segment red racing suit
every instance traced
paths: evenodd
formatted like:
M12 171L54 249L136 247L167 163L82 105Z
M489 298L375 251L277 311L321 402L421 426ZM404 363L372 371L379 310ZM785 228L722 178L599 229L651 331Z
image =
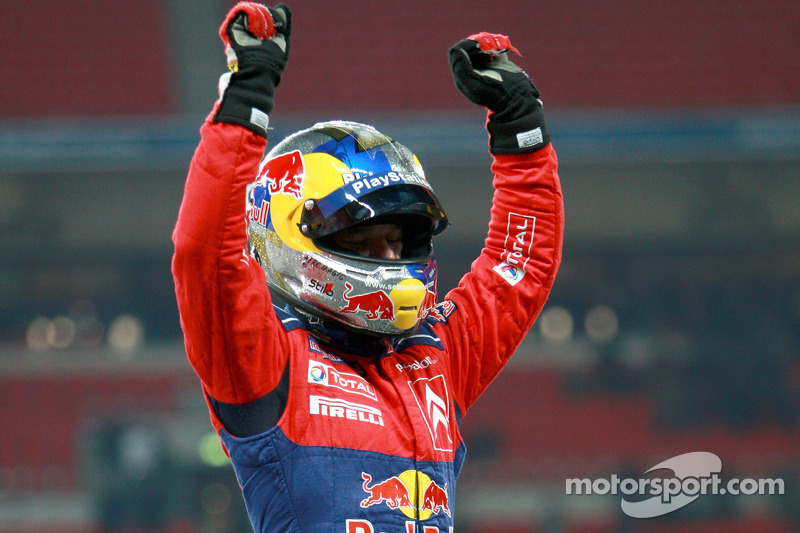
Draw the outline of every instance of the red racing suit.
M262 268L248 255L245 214L246 186L255 179L267 140L237 125L207 121L201 128L201 141L192 160L173 240L175 247L172 268L188 358L200 379L214 425L234 467L254 529L260 532L305 532L392 533L452 531L454 491L466 450L459 432L460 419L500 371L528 331L546 301L560 262L563 225L563 207L555 153L550 144L533 153L493 156L494 195L486 245L470 270L434 309L416 334L371 357L350 354L315 340L286 306L277 305L267 288Z

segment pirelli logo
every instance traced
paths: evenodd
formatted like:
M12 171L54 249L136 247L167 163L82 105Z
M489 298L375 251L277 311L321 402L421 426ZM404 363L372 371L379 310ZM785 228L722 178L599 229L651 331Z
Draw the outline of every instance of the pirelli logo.
M317 395L310 395L310 414L350 420L384 426L382 413L378 408L335 398L331 398Z

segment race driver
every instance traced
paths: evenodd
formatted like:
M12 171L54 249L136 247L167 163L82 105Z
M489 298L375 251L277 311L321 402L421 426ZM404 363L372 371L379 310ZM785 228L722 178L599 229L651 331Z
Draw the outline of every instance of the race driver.
M260 532L452 532L456 481L466 453L459 431L460 419L508 361L545 303L560 262L563 214L556 155L550 144L538 92L525 73L507 57L514 49L506 36L481 32L455 44L448 53L455 86L468 98L486 109L495 190L485 248L456 288L437 301L432 237L447 227L447 216L413 152L369 125L343 121L322 122L280 141L265 156L270 111L289 55L292 20L289 7L240 2L229 12L220 29L230 71L220 78L220 96L201 129L201 141L193 157L174 234L173 274L188 358L199 376L212 421L235 470L253 528Z

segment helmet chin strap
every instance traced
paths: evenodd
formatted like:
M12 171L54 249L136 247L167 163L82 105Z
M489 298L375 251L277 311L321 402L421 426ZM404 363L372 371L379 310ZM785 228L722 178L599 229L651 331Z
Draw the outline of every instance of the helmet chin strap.
M273 302L302 323L305 330L321 344L337 351L361 357L380 358L393 350L394 340L352 330L344 329L340 324L316 316L292 304L275 291L270 288L270 292Z

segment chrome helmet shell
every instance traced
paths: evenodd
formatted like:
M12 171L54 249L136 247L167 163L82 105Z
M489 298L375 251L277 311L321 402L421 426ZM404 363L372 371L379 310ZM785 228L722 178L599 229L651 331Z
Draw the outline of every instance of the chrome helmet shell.
M413 334L436 303L437 268L431 238L446 228L447 217L425 176L417 157L406 147L368 125L343 120L318 124L289 136L270 150L261 163L258 178L248 189L247 219L249 252L263 268L268 286L298 311L341 328L382 337L401 337ZM365 257L335 246L333 235L358 224L391 223L403 227L403 254L398 260Z

